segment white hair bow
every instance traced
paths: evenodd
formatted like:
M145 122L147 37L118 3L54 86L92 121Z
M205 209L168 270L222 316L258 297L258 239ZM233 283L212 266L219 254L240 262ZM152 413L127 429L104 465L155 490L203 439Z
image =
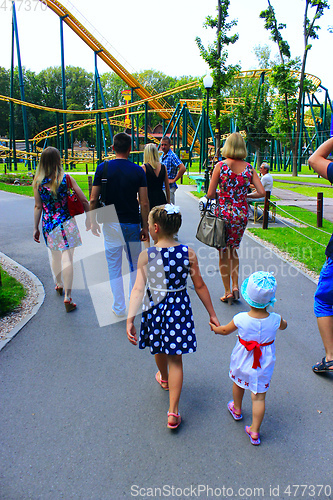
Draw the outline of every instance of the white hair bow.
M180 211L180 207L172 204L166 204L165 207L165 209L168 215L181 212Z

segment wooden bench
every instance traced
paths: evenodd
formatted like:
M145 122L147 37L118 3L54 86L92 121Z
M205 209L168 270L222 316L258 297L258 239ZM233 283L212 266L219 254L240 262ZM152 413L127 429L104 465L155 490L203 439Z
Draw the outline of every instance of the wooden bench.
M205 182L205 177L200 175L190 175L189 177L194 180L195 180L197 188L197 192L200 193L202 187Z
M265 205L265 201L253 201L254 215L254 223L258 222L263 220L264 209ZM272 222L275 222L276 218L276 205L272 203L269 203L269 210L268 214L271 219ZM262 213L258 215L258 209L259 207Z

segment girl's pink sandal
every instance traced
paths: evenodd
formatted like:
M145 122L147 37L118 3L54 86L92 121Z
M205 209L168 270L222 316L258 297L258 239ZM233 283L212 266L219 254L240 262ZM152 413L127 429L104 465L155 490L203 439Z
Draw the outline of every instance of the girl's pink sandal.
M257 438L253 438L252 436L253 432L251 431L249 426L245 426L245 428L244 429L248 436L249 436L251 444L254 445L260 445L261 441L260 440L260 435L261 434L257 433L258 434Z
M168 381L162 380L161 377L160 372L157 372L155 376L156 381L157 381L162 388L163 389L167 391L169 390L168 383ZM161 384L167 384L166 387Z
M235 420L237 421L242 419L243 418L242 414L239 414L235 413L234 406L234 401L232 400L228 402L227 406L228 410L231 414L234 419Z
M171 416L177 418L177 420L176 422L172 424L168 421L167 426L168 428L173 429L177 429L181 422L181 417L179 413L177 414L169 412L167 412L168 419Z

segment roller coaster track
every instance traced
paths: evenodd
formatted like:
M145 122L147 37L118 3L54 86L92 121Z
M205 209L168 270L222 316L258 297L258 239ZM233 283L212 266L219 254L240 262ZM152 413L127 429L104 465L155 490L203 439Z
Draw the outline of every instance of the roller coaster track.
M261 69L257 70L252 70L242 71L235 75L234 79L251 78L260 78L263 72L264 73L268 75L272 74L272 69ZM318 77L311 74L305 74L305 77L309 80L310 80L314 87L315 91L321 83L321 81ZM297 71L290 71L290 74L296 78L300 78L301 72Z
M64 132L64 125L59 123L59 127L54 126L47 129L35 136L33 139L36 143L40 142L45 139L57 136L58 132L61 136ZM80 120L71 122L67 122L67 129L71 132L87 126L95 126L95 119L87 119L85 120ZM127 116L124 114L109 119L109 124L120 127L125 129L126 127L125 121L116 119ZM147 136L152 142L159 143L159 141L152 135L147 132ZM139 127L139 132L143 135L145 135L145 131ZM107 119L103 117L102 121L105 126L107 123Z
M131 104L131 108L148 101L151 108L164 119L170 120L173 110L165 100L163 96L169 95L182 89L200 86L198 81L176 89L174 92L159 94L145 82L137 79L124 68L110 52L111 46L103 36L95 30L79 11L67 0L64 1L68 8L56 0L39 0L51 10L73 31L79 36L81 40L103 60L130 88L135 90L142 100ZM234 77L238 79L245 78L259 78L263 73L268 74L273 70L265 69L259 70L241 71ZM50 111L55 111L61 113L73 114L73 110L54 109L22 102L16 99L0 96L0 100L12 101L16 103ZM191 112L199 113L202 108L202 104L199 100L194 106L194 100L188 101L183 100L181 103L186 103ZM36 136L33 140L39 142L44 139L55 135L54 131L55 127L42 132ZM230 112L235 105L243 104L240 98L237 103L235 99L226 99L224 112ZM75 111L75 114L89 114L102 113L112 109L101 109L103 110L89 110ZM81 120L75 125L72 121L72 130L91 124L91 120ZM312 75L307 74L306 76L313 84L317 88L321 83L320 79ZM189 126L188 135L189 139L193 142L194 132ZM124 126L123 122L111 119L111 123L120 126ZM113 111L123 109L127 106L120 106L111 110ZM149 136L150 139L156 141L153 136ZM195 149L199 150L199 142ZM182 128L180 125L180 134L182 134ZM27 152L20 153L27 155ZM293 72L297 76L298 72Z
M89 31L86 27L89 23L69 1L66 2L71 11L62 4L56 0L40 0L45 4L63 20L80 38L84 42L131 88L143 99L149 99L149 105L164 119L169 120L172 116L169 104L162 98L154 97L157 92L146 84L141 83L119 63L116 59L110 52L107 47L110 44L92 27ZM193 142L194 136L194 132L189 126L188 131L188 136ZM97 35L104 42L102 43L96 38ZM76 18L82 17L82 23ZM76 17L71 13L76 10ZM198 140L196 149L200 148ZM182 128L180 125L180 133L182 136ZM96 36L91 33L93 29ZM200 83L196 82L196 87Z
M82 15L77 11L76 17L71 13L77 9L69 2L67 3L71 10L69 10L57 0L40 0L45 4L63 20L80 38L83 41L97 54L99 58L103 60L130 88L135 89L136 93L143 99L151 98L156 92L151 89L147 90L146 86L144 86L116 60L107 48L108 42L104 39L102 44L85 26L89 23L85 19L82 23L76 18L79 16L84 19ZM168 110L169 106L167 102L161 98L157 98L149 101L150 106L157 111L162 118L167 119L171 119L171 114ZM95 29L96 36L102 37ZM162 108L164 111L160 112Z

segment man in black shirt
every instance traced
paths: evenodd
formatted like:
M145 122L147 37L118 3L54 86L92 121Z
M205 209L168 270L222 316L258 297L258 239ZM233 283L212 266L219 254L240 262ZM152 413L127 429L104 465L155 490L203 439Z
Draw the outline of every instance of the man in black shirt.
M141 250L141 241L148 240L148 219L149 207L146 178L144 169L128 160L131 148L131 137L123 132L114 136L113 149L116 155L115 159L107 163L106 205L113 205L117 215L116 220L111 220L103 223L103 232L105 244L105 249L113 298L112 310L116 316L124 316L126 311L122 274L122 253L124 249L130 268L130 292L134 284L136 273L138 256ZM90 200L90 209L94 210L97 206L98 199L101 191L104 163L100 163L96 170ZM96 211L91 213L91 231L96 236L100 235L100 227L96 220Z

